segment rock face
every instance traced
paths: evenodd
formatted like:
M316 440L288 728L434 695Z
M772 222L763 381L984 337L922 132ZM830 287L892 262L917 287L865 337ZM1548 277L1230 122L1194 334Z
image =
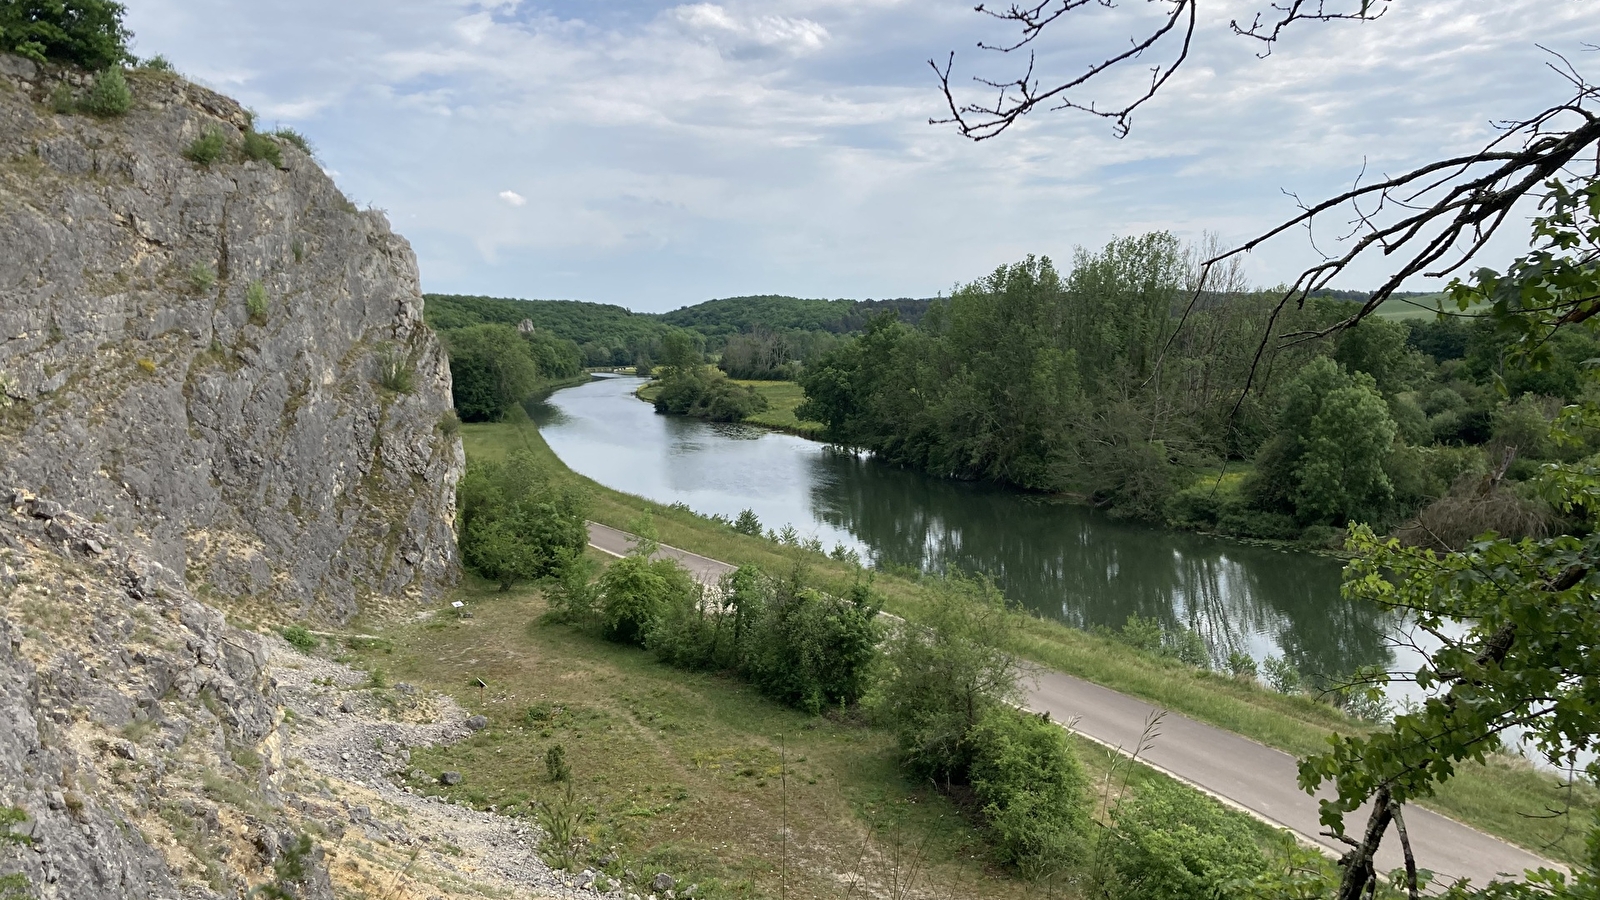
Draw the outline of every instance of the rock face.
M108 120L53 113L48 98L66 76L44 73L25 60L0 53L0 484L22 487L106 527L107 533L178 573L199 596L272 604L282 617L311 613L339 622L370 605L427 599L457 574L452 524L455 485L464 460L453 430L448 365L435 336L424 325L415 257L377 211L357 211L307 153L281 141L282 166L245 158L239 148L251 119L235 102L168 74L131 72L134 105L126 116ZM185 150L210 131L222 136L230 147L209 167L185 158Z

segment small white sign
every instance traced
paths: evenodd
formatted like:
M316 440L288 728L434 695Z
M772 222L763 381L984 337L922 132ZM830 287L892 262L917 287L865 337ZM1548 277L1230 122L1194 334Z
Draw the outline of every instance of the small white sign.
M464 603L460 601L455 601L451 603L453 608L459 609L464 607Z

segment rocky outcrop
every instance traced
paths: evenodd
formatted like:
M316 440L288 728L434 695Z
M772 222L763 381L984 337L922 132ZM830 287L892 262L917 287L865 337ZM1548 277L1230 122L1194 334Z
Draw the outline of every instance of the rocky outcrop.
M27 489L74 512L178 575L199 596L261 606L269 619L313 614L336 622L386 603L424 602L455 577L457 563L451 530L455 483L464 461L452 429L449 369L437 339L425 326L415 256L378 211L355 209L307 153L280 140L281 166L239 152L251 119L234 101L164 73L132 72L133 107L126 116L107 120L52 112L51 95L68 75L44 73L26 60L0 54L0 482ZM222 136L229 149L209 166L185 158L185 150L209 132Z

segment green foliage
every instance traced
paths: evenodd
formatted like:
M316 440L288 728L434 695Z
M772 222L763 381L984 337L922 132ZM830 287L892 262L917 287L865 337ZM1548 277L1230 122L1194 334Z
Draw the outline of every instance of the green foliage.
M374 356L379 384L385 389L396 393L407 394L414 390L415 370L408 355L391 345L385 344L378 349Z
M280 631L281 636L292 646L301 653L310 654L319 644L318 638L310 633L305 627L298 624L284 627Z
M547 777L551 782L571 782L571 769L566 757L565 747L560 744L553 744L547 750L544 758Z
M1334 360L1323 357L1309 361L1286 387L1275 438L1257 456L1257 475L1250 488L1263 507L1287 507L1305 524L1379 519L1386 511L1394 493L1384 466L1394 444L1395 426L1370 375L1347 372Z
M1239 677L1254 678L1258 673L1258 666L1256 660L1248 653L1238 650L1231 650L1228 655L1225 664L1227 670L1232 676Z
M53 111L58 114L71 114L77 109L77 97L70 84L64 82L57 85L50 94L50 105Z
M1297 668L1289 660L1275 656L1269 656L1261 662L1262 675L1267 686L1280 693L1290 694L1297 693L1302 687L1303 679Z
M668 374L662 381L653 402L657 412L695 417L721 422L738 422L770 408L765 396L753 388L735 383L718 373L697 366L688 370L677 367L665 367Z
M636 552L611 564L602 574L599 581L600 623L605 636L615 641L643 646L665 611L699 603L702 591L689 572L671 558L651 559L648 552Z
M220 130L214 127L208 127L183 151L183 156L196 164L208 167L220 159L226 151L227 147L226 139Z
M848 597L832 597L806 585L800 572L778 580L747 566L725 578L719 594L703 598L694 594L680 594L661 606L645 642L662 660L685 668L735 671L777 701L814 713L830 706L854 705L866 692L881 633L876 619L880 607L866 584L858 584Z
M892 631L884 650L885 671L874 701L880 717L897 735L905 765L915 777L941 783L965 783L972 764L971 746L967 736L991 709L1016 703L1020 697L1018 661L1010 650L1019 627L1018 614L1008 608L1004 598L991 582L954 576L941 581L932 592L930 605L917 626L903 625Z
M25 835L19 834L15 831L16 826L26 821L28 817L25 810L19 807L0 807L0 843L31 844L33 839Z
M763 528L759 519L753 510L747 508L740 512L733 525L734 530L741 534L758 537L763 534Z
M150 72L171 73L176 71L172 63L161 53L137 62L137 67Z
M1143 617L1136 613L1130 615L1122 627L1116 630L1097 626L1094 631L1141 651L1155 656L1172 659L1202 669L1210 669L1210 658L1206 643L1199 633L1180 624L1170 627L1153 617Z
M279 141L293 146L308 155L313 155L314 151L309 141L301 132L289 127L280 127L270 132L271 136Z
M273 138L252 130L247 130L244 135L240 147L240 153L244 159L255 161L265 161L277 168L282 168L283 164L281 147Z
M533 394L549 379L572 377L581 371L576 349L569 341L562 341L544 333L522 334L513 326L498 324L483 324L442 333L451 363L454 405L461 419L470 422L499 420Z
M507 589L517 581L559 576L587 547L586 501L574 487L555 482L530 451L513 450L502 463L471 463L457 488L459 540L464 563L478 573Z
M41 63L49 61L64 62L97 71L120 65L130 60L125 44L131 35L123 25L124 5L110 0L0 0L0 50L15 53Z
M546 859L551 866L569 871L576 869L584 841L583 828L593 816L591 805L577 797L572 780L565 779L565 791L552 800L538 802L535 807L536 819L545 836L540 846Z
M197 261L187 269L186 276L190 285L195 291L203 293L209 291L215 286L217 278L215 270L210 266L202 262Z
M1214 801L1193 790L1165 780L1153 780L1139 786L1133 798L1114 809L1112 827L1102 847L1116 871L1123 895L1147 900L1204 900L1237 896L1238 882L1254 880L1269 871L1269 865L1249 827Z
M0 877L0 900L29 900L34 896L31 883L27 876L21 873L12 873Z
M1359 372L1368 375L1381 393L1388 395L1408 388L1417 363L1406 343L1411 330L1405 324L1376 317L1370 317L1361 321L1357 326L1346 329L1339 334L1333 358L1349 372Z
M252 280L247 288L245 298L245 307L251 322L258 325L265 324L269 307L268 295L264 283L259 280Z
M97 74L92 85L79 106L82 110L96 116L108 118L124 115L131 106L132 94L120 65L107 68Z
M1044 716L1033 716L1001 705L989 708L966 738L971 748L970 782L986 827L1003 861L1033 880L1063 874L1081 860L1088 827L1088 779L1066 739L1065 730Z

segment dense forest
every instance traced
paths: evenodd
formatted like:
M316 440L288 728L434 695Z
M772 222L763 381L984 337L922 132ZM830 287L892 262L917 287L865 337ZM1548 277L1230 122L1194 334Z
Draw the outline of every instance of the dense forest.
M836 347L842 336L863 330L873 317L890 311L909 324L917 323L932 301L907 299L854 301L804 299L772 295L718 299L663 314L637 313L619 306L572 301L526 300L435 294L426 295L426 319L441 332L485 324L517 325L522 322L576 345L583 367L641 366L644 371L663 358L665 337L677 330L692 333L703 350L722 360L723 370L735 378L792 380L805 363Z
M1173 236L1161 233L1114 241L1098 252L1078 250L1065 274L1044 257L1011 264L931 305L916 328L882 315L862 333L812 362L799 377L807 398L798 415L825 423L829 441L941 476L1002 482L1034 490L1079 493L1120 515L1254 537L1333 544L1351 520L1404 529L1418 543L1453 547L1491 527L1502 534L1541 534L1559 523L1526 483L1544 461L1584 454L1583 448L1555 448L1546 435L1557 411L1581 393L1579 369L1597 354L1594 339L1576 331L1556 334L1549 364L1536 372L1502 365L1515 337L1497 334L1487 319L1448 317L1406 321L1375 317L1322 340L1297 338L1342 321L1354 306L1338 296L1317 297L1271 321L1277 292L1248 290L1236 270L1198 289L1190 256Z

